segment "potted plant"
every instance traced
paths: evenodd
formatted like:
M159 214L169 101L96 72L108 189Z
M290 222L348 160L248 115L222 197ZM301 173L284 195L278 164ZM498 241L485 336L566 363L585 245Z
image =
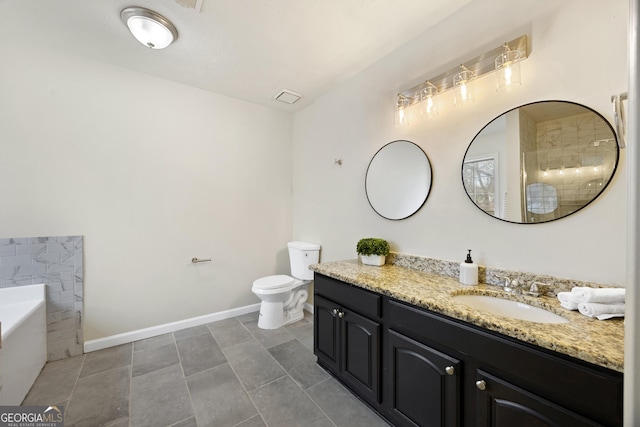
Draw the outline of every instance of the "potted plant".
M368 265L381 266L385 264L386 255L388 255L390 251L389 243L385 240L380 238L364 238L358 241L356 250L360 256L362 264Z

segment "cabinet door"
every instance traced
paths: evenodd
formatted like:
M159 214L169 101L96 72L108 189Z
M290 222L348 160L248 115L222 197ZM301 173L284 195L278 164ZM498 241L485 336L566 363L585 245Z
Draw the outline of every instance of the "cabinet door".
M550 426L559 427L569 427L600 426L601 424L591 421L583 417L505 381L478 369L477 381L483 383L477 384L477 426L506 427L518 426L545 427Z
M315 294L314 301L314 352L317 357L319 362L329 369L333 370L334 374L339 374L339 369L340 358L339 349L340 325L338 313L339 306L335 303L319 296Z
M381 371L380 354L380 324L351 311L343 309L341 337L342 355L341 373L344 381L351 386L366 400L375 405L380 402L380 375Z
M388 374L390 379L389 388L389 406L390 417L396 426L419 426L423 427L434 426L458 426L460 422L460 377L462 370L460 361L392 330L389 330L388 340L389 348L387 355L389 359Z

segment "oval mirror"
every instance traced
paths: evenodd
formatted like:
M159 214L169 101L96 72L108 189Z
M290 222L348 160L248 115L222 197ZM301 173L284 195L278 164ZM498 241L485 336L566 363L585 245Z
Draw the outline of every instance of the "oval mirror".
M585 207L604 191L615 173L619 158L619 149L615 132L609 123L597 112L583 105L564 101L543 101L517 107L499 116L485 126L473 139L465 154L462 167L462 178L465 191L476 206L489 215L502 220L515 223L542 223L565 217Z
M366 195L371 206L379 215L387 219L396 220L404 219L412 215L422 207L428 196L431 185L431 166L428 158L422 149L417 145L409 141L400 140L386 144L375 154L370 162L366 173L365 184Z

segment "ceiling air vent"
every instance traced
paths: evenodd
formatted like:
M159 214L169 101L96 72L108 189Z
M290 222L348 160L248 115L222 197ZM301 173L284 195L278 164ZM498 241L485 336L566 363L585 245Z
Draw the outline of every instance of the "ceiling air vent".
M283 89L274 97L275 100L288 104L293 104L303 97L301 95L289 90Z
M203 0L176 0L174 1L182 6L189 8L194 9L198 12L201 12Z

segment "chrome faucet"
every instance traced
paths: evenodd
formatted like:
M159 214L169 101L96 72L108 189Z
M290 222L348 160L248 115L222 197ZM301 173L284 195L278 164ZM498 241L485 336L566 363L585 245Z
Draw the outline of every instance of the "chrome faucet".
M519 284L517 279L512 279L507 276L499 276L497 277L504 280L503 290L506 292L515 293L520 293Z
M503 290L510 293L517 294L527 295L529 296L538 297L545 294L546 290L547 284L541 282L535 281L531 284L527 291L526 281L520 281L517 279L512 279L507 276L496 276L500 279L504 279Z

